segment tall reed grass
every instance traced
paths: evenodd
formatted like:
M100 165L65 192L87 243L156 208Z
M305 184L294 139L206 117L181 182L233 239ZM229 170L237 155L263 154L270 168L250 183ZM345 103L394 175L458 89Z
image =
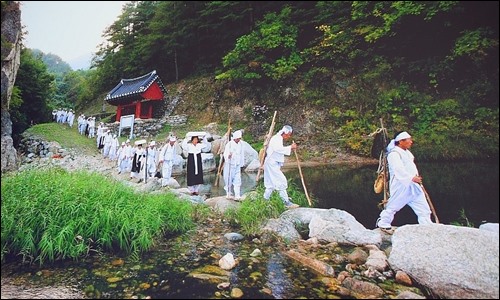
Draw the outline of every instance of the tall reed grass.
M196 210L191 203L177 199L174 194L139 194L120 182L108 179L99 174L82 171L69 172L61 168L52 168L43 170L31 170L8 176L3 176L1 186L1 258L3 262L7 255L20 255L25 260L42 264L48 261L69 258L76 259L95 251L117 250L136 255L153 247L155 243L163 234L182 233L194 227L193 214Z

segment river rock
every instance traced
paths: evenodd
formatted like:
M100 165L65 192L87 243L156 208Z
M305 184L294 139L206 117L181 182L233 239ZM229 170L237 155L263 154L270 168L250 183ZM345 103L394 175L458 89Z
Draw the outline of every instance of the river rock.
M499 299L499 233L473 228L439 224L429 224L427 225L406 225L398 228L392 236L392 250L389 257L389 263L392 269L403 271L420 284L425 286L436 296L440 298L459 299Z

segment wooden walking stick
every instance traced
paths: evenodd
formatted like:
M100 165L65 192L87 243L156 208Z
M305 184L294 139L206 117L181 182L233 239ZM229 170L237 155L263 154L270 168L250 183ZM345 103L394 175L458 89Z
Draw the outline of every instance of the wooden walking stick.
M145 164L144 168L145 176L144 182L147 183L148 171L147 161L148 157L148 150L149 146L147 146L146 151Z
M217 173L216 179L214 185L214 186L218 186L221 173L222 173L224 162L224 158L223 154L225 146L230 139L231 132L231 128L230 124L231 122L229 118L228 123L228 129L225 135L227 138L223 140L223 141L220 146L218 153L220 156L220 160Z
M309 206L312 206L312 202L309 196L305 183L301 168L300 161L298 155L296 151L296 149L293 150L296 158L299 172L301 180L304 190L305 194L309 204ZM294 140L293 143L295 143Z
M256 182L258 182L265 160L266 153L270 139L271 139L274 129L275 124L275 120L277 113L277 111L275 111L273 117L268 133L265 138L264 145L263 143L263 148L261 149L262 153L259 153L259 156L260 164L256 178Z
M423 185L422 183L419 183L425 195L425 197L428 203L433 215L434 215L435 221L438 225L440 223L434 207L430 197Z

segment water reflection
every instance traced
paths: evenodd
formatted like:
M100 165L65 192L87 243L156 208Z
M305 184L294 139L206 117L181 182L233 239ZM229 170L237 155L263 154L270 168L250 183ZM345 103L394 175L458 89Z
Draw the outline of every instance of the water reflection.
M224 181L221 174L219 181L219 185L215 187L214 183L216 182L217 173L209 173L204 175L204 180L205 184L200 188L200 193L205 194L210 197L226 196L224 188ZM241 191L242 194L247 193L255 189L256 185L256 173L251 173L241 172L241 178L242 182ZM180 176L176 179L182 187L186 187L186 180L185 176Z
M462 220L461 211L465 212L467 219L477 227L484 222L499 222L499 184L499 167L498 162L459 162L455 163L418 163L419 170L424 179L424 184L434 205L441 223L448 224ZM380 212L377 205L383 198L382 194L375 194L373 190L373 182L375 178L377 165L371 165L360 167L353 167L346 165L332 165L319 167L302 167L305 182L309 193L315 202L314 206L318 208L335 208L347 211L368 229L375 228L375 222ZM216 178L216 173L211 173L204 176L206 184L202 187L202 193L207 194L212 197L225 195L223 179L216 188L213 184ZM396 214L393 223L394 227L406 224L417 224L417 219L412 210L406 206ZM256 173L249 173L242 172L242 193L246 193L256 188ZM285 173L288 179L301 190L302 186L298 169L286 169ZM185 178L177 178L181 186L185 186Z
M448 224L462 220L460 211L464 211L468 219L477 227L484 222L499 223L499 184L499 167L498 162L460 162L456 163L418 163L419 170L424 179L424 184L431 198L441 223ZM333 166L317 168L303 168L304 176L309 193L317 200L316 207L321 208L335 208L345 210L351 214L367 228L373 228L380 211L377 207L377 203L383 198L382 194L374 194L373 187L377 165L357 168L349 168L349 166ZM417 219L412 210L407 206L395 215L393 225L398 226L406 224L417 224ZM301 187L300 177L297 170L290 170L287 174L297 186Z
M283 264L283 258L279 253L274 253L269 256L269 259L267 265L267 279L266 286L271 289L273 298L274 297L277 299L285 299L290 298L286 295L293 289L293 284L290 278L290 275L286 268Z

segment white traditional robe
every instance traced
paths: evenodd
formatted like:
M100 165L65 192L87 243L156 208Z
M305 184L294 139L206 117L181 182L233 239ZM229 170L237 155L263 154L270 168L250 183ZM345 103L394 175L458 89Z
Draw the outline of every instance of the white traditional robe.
M390 228L396 212L402 209L405 205L409 205L417 215L419 224L428 224L432 223L430 215L431 213L430 209L421 186L417 183L413 182L411 179L419 174L416 166L414 162L414 156L408 149L406 150L396 146L389 153L387 157L389 167L390 179L390 196L387 204L384 210L380 213L380 217L377 223L378 227L385 228Z
M281 169L284 163L284 155L291 155L291 146L283 146L283 138L281 134L277 133L270 139L266 153L266 156L264 166L264 182L265 188L264 198L268 200L274 190L278 191L279 195L285 203L289 202L288 196L286 191L288 186L287 180Z
M119 147L120 147L119 142L117 137L113 137L110 143L109 154L108 153L109 159L113 161L117 159L117 151Z
M156 168L157 160L156 162L157 151L156 147L152 146L154 147L149 146L147 150L147 172L149 177L151 177L155 176L156 172Z
M174 145L172 145L168 141L162 148L160 152L159 159L160 162L162 162L162 186L166 186L170 180L174 163L176 159L177 153L177 143L174 143Z
M236 198L240 198L241 194L241 168L244 164L244 151L243 146L241 140L237 143L233 139L225 145L223 156L224 156L224 167L223 176L225 184L224 188L226 191L227 196L231 196L231 185L234 190L234 194Z

